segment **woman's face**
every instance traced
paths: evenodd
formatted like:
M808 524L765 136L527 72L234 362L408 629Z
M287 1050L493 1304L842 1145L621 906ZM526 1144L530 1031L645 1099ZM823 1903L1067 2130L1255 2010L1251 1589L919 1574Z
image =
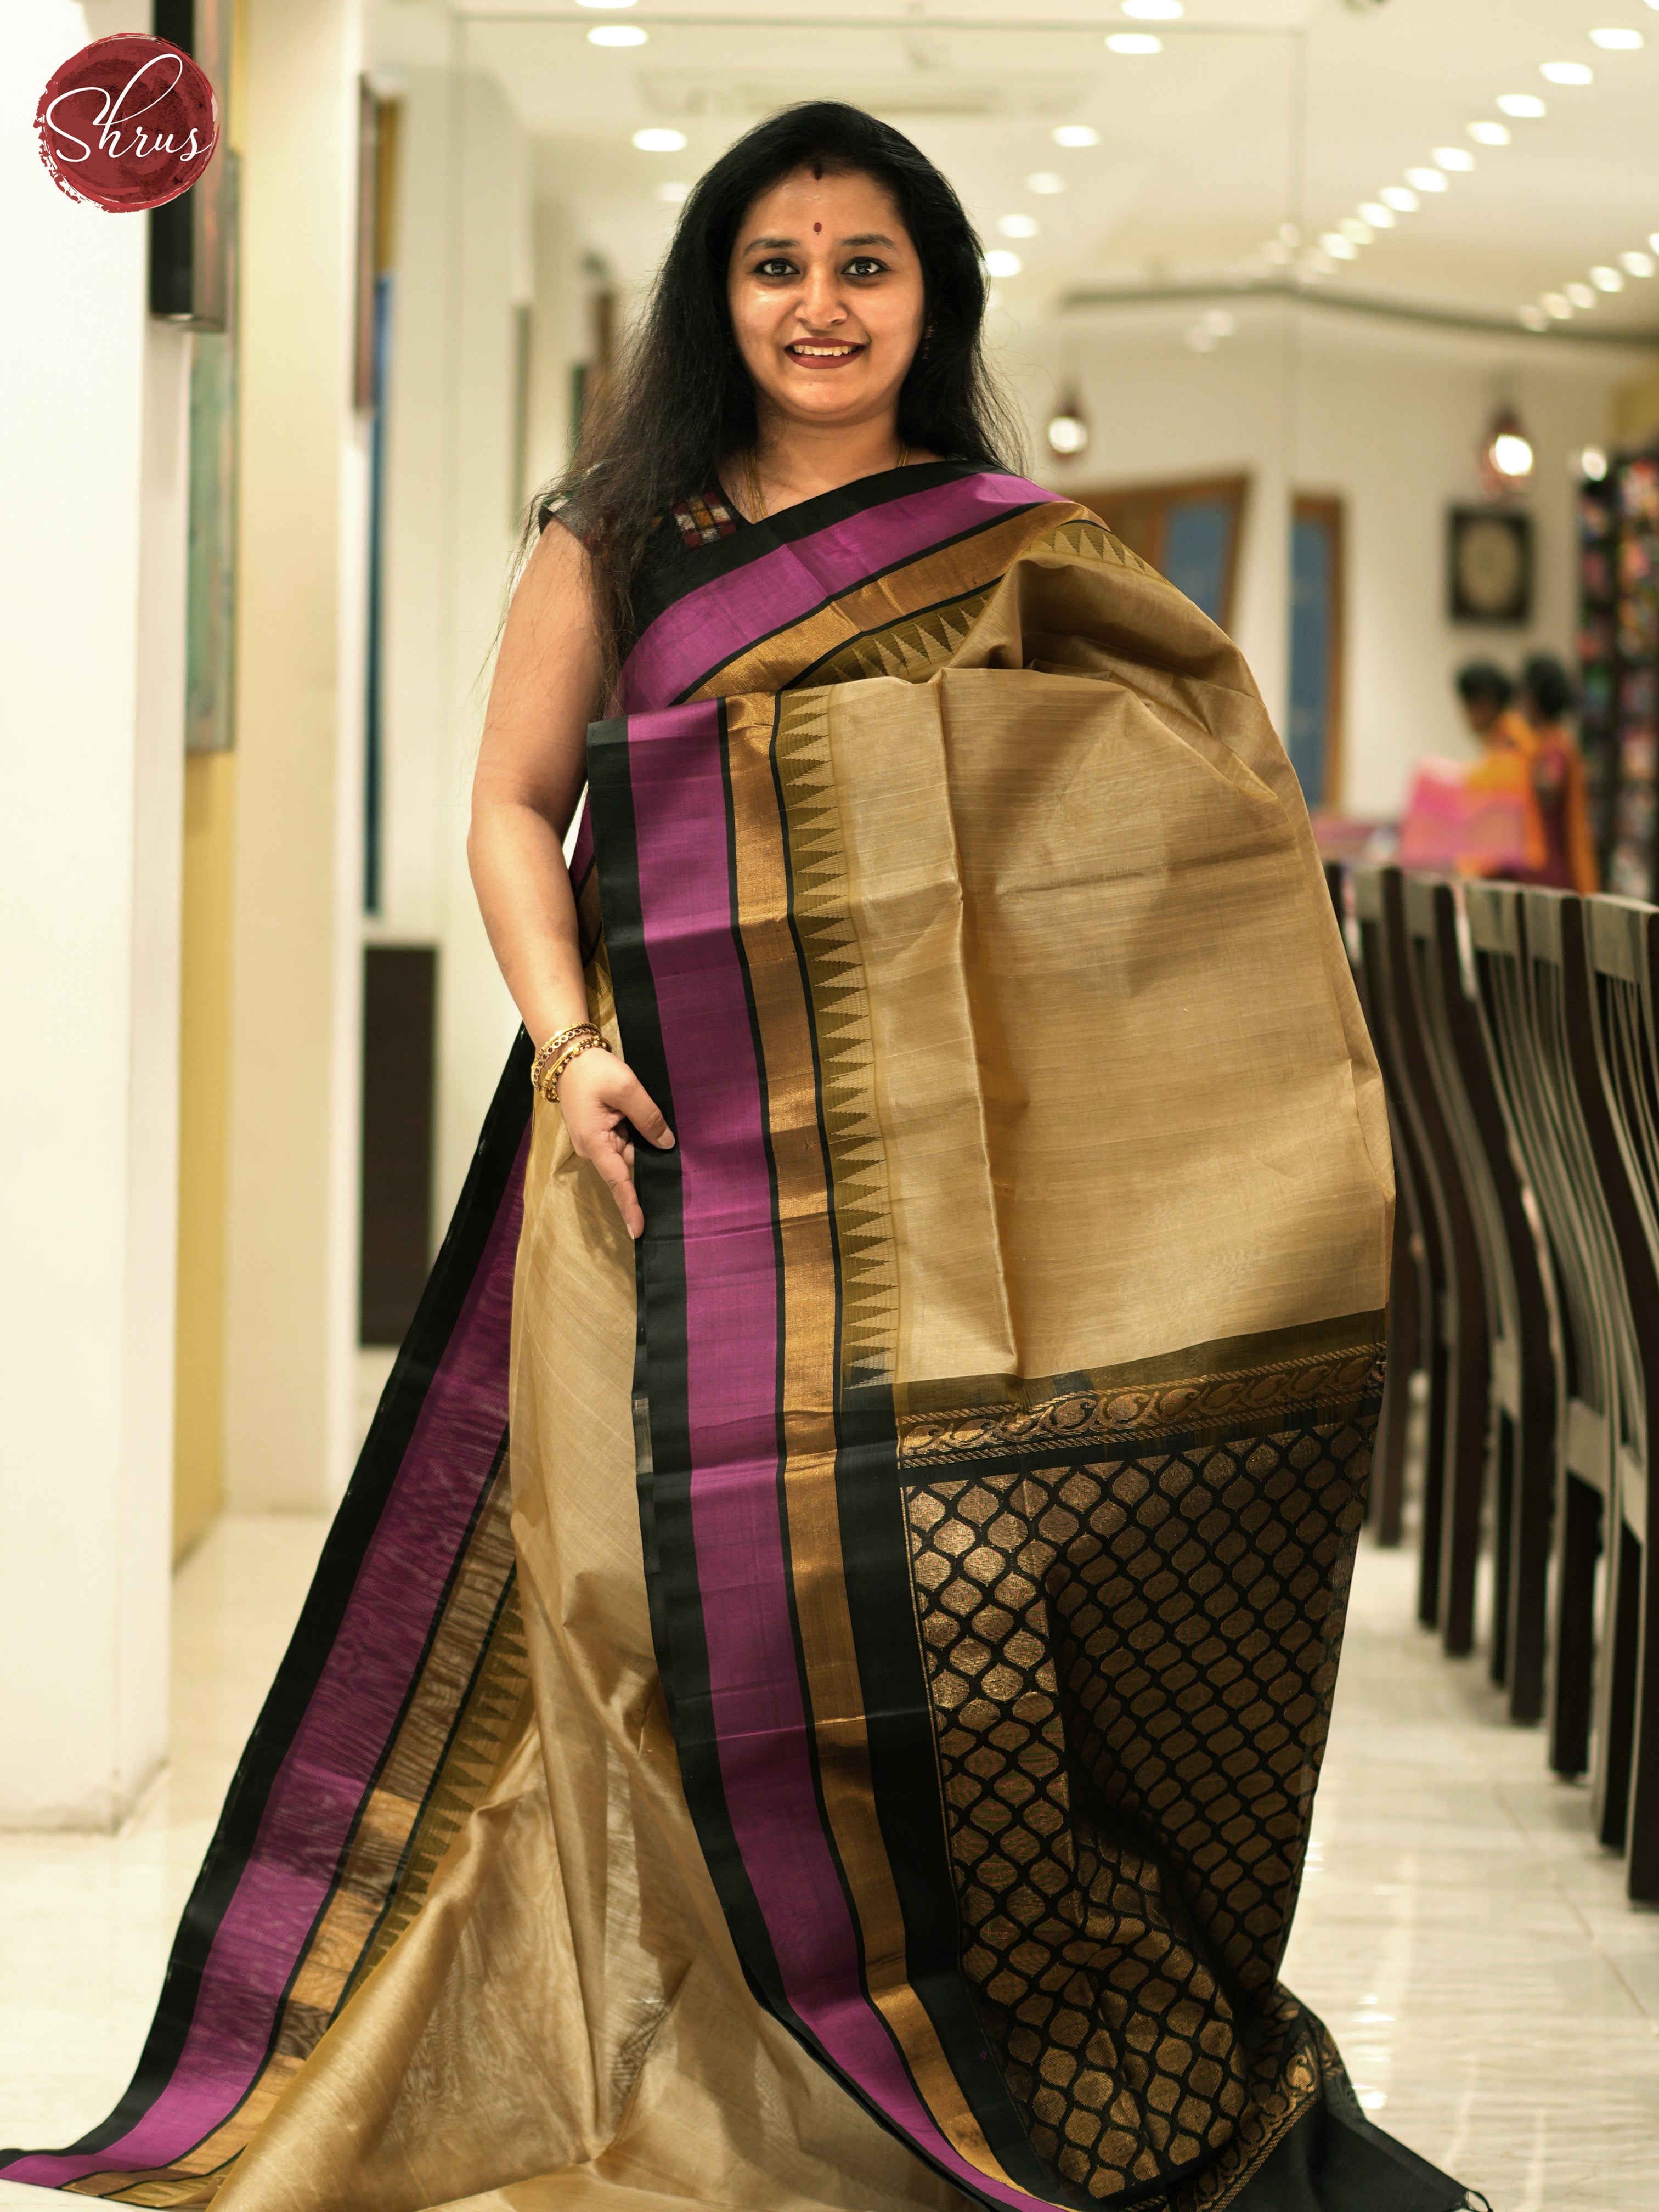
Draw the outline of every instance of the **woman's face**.
M887 191L865 173L815 175L802 168L755 201L742 217L728 274L728 295L734 334L763 404L795 423L854 427L893 414L902 384L921 337L925 314L924 285L919 256Z

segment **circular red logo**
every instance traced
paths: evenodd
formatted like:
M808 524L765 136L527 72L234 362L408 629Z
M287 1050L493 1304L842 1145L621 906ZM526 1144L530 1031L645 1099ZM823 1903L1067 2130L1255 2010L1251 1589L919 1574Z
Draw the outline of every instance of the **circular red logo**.
M135 211L160 206L186 191L204 172L217 143L218 119L211 82L191 57L163 40L136 33L104 37L84 48L54 72L41 97L35 118L43 161L52 177L72 199L88 200L109 211Z

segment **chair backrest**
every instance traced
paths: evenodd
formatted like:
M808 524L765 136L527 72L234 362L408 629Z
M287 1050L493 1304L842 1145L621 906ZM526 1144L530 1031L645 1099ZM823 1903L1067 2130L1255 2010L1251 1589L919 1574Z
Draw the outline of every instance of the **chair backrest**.
M1506 884L1470 884L1465 896L1474 963L1492 1066L1507 1120L1544 1221L1556 1275L1565 1390L1574 1404L1563 1425L1565 1452L1576 1474L1606 1486L1616 1443L1619 1359L1607 1284L1617 1273L1617 1252L1574 1077L1574 1057L1594 1063L1580 903L1576 895L1533 890Z
M1413 1212L1422 1240L1429 1287L1435 1300L1443 1296L1446 1265L1444 1242L1418 1127L1406 1108L1406 1078L1401 1066L1393 997L1397 984L1388 957L1382 886L1383 869L1365 864L1348 872L1353 896L1355 933L1358 951L1355 973L1362 1006L1383 1078L1397 1161L1402 1163ZM1425 1325L1431 1338L1440 1324L1432 1314Z
M1648 1408L1659 1409L1659 1025L1656 1024L1656 972L1659 972L1659 908L1624 898L1598 897L1586 902L1587 945L1600 1100L1607 1109L1607 1127L1597 1157L1620 1255L1631 1360L1639 1371L1642 1394L1626 1429L1638 1455L1646 1457ZM1607 1156L1609 1137L1617 1159ZM1596 1133L1594 1110L1586 1118Z
M1465 938L1457 887L1444 878L1407 877L1405 884L1405 918L1425 1027L1447 1115L1475 1213L1495 1344L1494 1391L1512 1417L1554 1422L1555 1380L1550 1335L1551 1297L1545 1283L1538 1240L1516 1164L1465 957Z

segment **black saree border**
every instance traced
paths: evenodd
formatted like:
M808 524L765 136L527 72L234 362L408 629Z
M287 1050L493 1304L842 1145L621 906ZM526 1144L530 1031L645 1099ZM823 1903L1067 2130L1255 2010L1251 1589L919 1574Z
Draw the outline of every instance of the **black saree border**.
M382 1395L354 1473L332 1523L300 1617L239 1765L174 1937L156 2010L132 2079L106 2119L52 2156L93 2158L113 2148L141 2122L172 2081L182 2060L210 1953L253 1853L270 1793L312 1703L349 1604L363 1557L379 1528L432 1383L473 1285L510 1185L530 1114L530 1042L520 1029L498 1084L456 1212ZM328 1884L295 1965L279 1996L265 2050L250 2080L207 2127L173 2155L185 2158L241 2109L269 2066L295 1975L303 1967L318 1922L335 1895L366 1804L374 1793L444 1612L441 1600L410 1683L359 1799ZM502 1467L499 1445L468 1520L469 1534ZM0 2149L0 2172L21 2159L42 2154ZM446 1598L465 1550L462 1545L443 1587Z

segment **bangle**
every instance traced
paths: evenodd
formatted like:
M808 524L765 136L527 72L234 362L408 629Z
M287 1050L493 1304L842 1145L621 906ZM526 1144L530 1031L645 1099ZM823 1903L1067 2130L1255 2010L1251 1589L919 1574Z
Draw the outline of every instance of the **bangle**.
M544 1087L544 1095L550 1103L558 1103L558 1087L561 1078L572 1062L584 1053L596 1048L610 1053L612 1048L603 1036L595 1030L592 1034L582 1034L568 1045L554 1064L546 1079Z
M592 1022L583 1021L568 1026L556 1032L543 1044L534 1057L531 1074L532 1090L541 1091L549 1069L562 1051L579 1036L599 1038L599 1031Z

